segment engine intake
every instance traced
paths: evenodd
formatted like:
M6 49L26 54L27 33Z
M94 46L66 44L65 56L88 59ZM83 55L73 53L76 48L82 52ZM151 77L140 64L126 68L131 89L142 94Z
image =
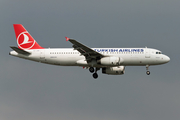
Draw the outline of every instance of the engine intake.
M121 75L125 73L125 67L123 66L119 66L117 67L108 67L102 68L102 73L112 75Z

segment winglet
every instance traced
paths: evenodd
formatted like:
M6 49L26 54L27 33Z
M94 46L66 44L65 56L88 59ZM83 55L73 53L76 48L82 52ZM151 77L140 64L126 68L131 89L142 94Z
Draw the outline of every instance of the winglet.
M67 42L68 41L71 39L67 37L65 37Z

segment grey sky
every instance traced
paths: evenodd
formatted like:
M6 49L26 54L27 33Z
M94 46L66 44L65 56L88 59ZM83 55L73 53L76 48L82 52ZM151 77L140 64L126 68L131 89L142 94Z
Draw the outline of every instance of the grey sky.
M180 97L179 64L180 24L180 8L179 10L180 1L176 0L135 0L127 0L123 1L115 0L93 0L89 1L79 0L33 0L29 1L19 0L0 0L0 35L1 43L0 52L1 56L0 75L0 120L7 120L58 120L133 120L176 120L180 119ZM150 67L151 75L147 76L145 73L145 67L126 67L125 75L117 76L113 76L105 75L98 71L99 76L98 80L94 80L88 70L85 70L80 67L67 67L47 65L13 57L8 55L11 45L17 46L13 26L14 23L23 24L30 33L42 47L72 47L71 43L65 41L65 36L75 39L90 47L149 47L158 49L171 58L171 60L168 64Z

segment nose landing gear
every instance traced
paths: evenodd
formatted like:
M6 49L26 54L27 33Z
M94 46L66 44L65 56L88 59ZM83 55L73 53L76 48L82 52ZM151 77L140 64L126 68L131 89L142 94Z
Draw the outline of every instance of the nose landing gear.
M149 67L149 65L146 65L146 71L147 69L146 74L149 75L150 75L150 71L148 71Z
M150 75L150 71L147 71L146 74L149 75Z

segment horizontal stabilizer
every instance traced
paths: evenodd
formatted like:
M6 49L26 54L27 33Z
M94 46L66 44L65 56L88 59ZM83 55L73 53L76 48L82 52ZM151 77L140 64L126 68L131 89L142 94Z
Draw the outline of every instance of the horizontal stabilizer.
M24 50L17 48L19 47L10 46L13 50L20 54L26 55L30 55L31 53Z

